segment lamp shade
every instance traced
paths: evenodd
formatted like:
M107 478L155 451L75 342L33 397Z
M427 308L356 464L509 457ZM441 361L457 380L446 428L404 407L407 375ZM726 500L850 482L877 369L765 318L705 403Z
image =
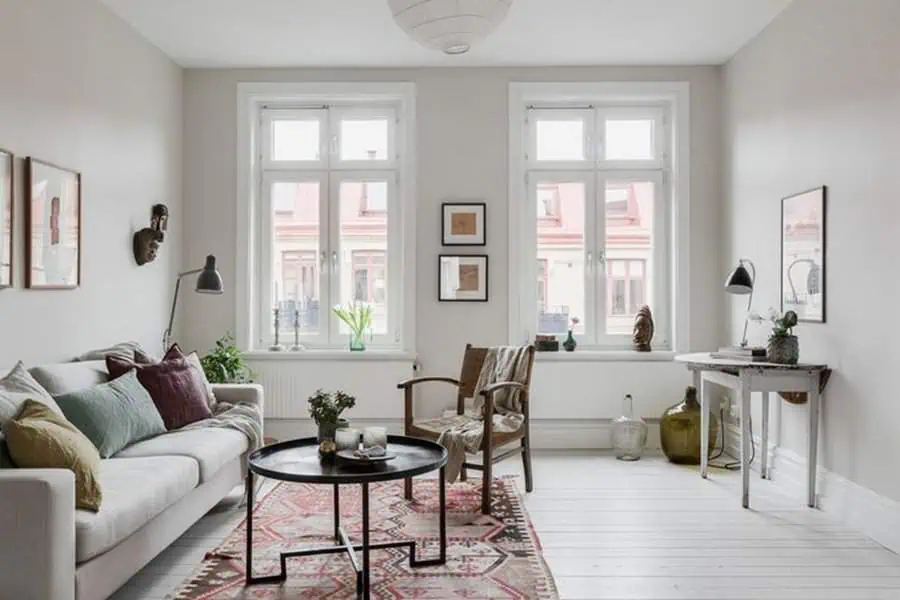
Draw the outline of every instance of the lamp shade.
M224 290L223 280L216 266L216 258L212 255L208 255L204 266L198 277L195 290L199 293L214 294L222 294Z
M505 18L513 0L387 0L395 21L414 41L427 48L439 50L447 54L463 54L494 31Z
M753 278L741 261L731 273L726 280L724 288L727 293L738 295L744 295L753 293Z

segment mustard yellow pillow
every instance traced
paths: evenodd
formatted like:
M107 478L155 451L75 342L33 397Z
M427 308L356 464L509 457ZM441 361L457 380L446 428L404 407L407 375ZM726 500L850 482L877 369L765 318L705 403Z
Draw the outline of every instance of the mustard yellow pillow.
M15 418L6 424L6 442L11 459L19 468L60 468L73 470L76 482L76 507L97 512L103 499L99 483L100 457L97 449L89 439L64 418L42 403L28 399L22 405Z

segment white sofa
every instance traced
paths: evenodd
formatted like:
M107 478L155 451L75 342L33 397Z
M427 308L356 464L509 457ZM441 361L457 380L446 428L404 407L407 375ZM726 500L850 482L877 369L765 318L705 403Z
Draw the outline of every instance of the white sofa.
M232 429L210 428L164 434L135 444L102 463L100 478L104 501L98 513L74 509L74 475L66 469L0 469L0 598L19 600L104 600L245 480L249 444L245 435ZM31 374L53 395L93 386L109 379L103 361L48 365L30 369ZM262 387L251 385L214 385L214 392L219 400L263 403Z

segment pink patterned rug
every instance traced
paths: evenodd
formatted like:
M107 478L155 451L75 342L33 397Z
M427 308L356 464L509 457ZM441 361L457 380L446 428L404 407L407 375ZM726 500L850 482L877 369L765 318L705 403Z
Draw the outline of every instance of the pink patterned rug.
M511 479L495 479L493 486L493 516L480 514L480 481L461 482L447 487L448 552L446 566L410 569L406 549L372 550L372 598L385 599L505 599L556 600L558 595L550 572L541 554L540 544ZM243 521L220 547L209 553L201 568L171 597L177 600L282 600L355 598L356 576L346 554L289 558L286 583L244 587L245 525ZM277 574L279 552L301 547L333 544L332 487L281 482L257 505L254 515L254 575ZM415 483L415 501L410 504L403 499L402 481L375 484L370 488L371 542L417 539L419 559L438 555L437 481L419 478ZM341 486L341 523L355 542L360 539L360 487Z

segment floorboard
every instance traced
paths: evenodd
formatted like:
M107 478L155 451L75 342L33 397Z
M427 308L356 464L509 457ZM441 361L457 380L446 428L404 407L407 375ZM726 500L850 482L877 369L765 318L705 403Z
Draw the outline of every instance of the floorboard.
M900 557L818 511L806 508L799 499L783 497L771 483L755 478L751 481L751 510L740 507L740 474L714 470L709 481L702 480L695 468L671 465L657 455L632 463L619 462L605 453L581 452L538 452L534 458L535 491L524 499L563 600L796 600L897 600L900 596ZM112 600L162 600L200 565L206 551L217 545L241 521L243 511L228 509L207 515L118 592ZM521 474L521 462L511 459L495 466L497 475Z

